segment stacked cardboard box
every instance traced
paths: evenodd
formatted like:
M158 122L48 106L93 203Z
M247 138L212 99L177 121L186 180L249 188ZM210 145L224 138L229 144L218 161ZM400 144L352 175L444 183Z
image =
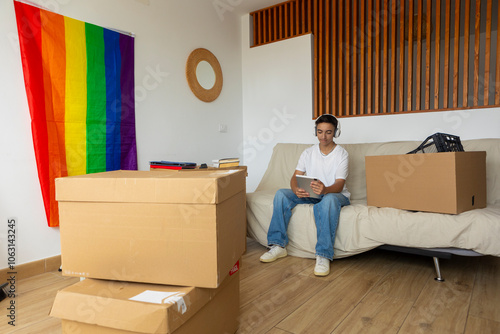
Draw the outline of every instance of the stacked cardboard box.
M390 207L407 210L452 214L456 214L473 209L486 207L486 151L476 152L449 152L397 155L375 156L365 156L366 172L367 198L368 205L380 207Z
M118 171L62 178L56 180L56 197L59 203L62 263L63 275L89 278L59 292L50 314L63 320L63 332L71 332L76 328L82 333L188 333L199 332L216 333L236 331L239 306L239 276L235 267L245 248L245 170L197 170L172 172Z

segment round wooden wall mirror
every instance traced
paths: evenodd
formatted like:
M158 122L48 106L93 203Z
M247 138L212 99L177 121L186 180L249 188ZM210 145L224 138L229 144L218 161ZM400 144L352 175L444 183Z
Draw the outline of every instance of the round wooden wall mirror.
M187 60L186 67L186 76L190 88L197 98L205 102L212 102L219 96L222 89L223 81L222 71L219 63L217 59L209 50L202 48L198 48L191 52Z

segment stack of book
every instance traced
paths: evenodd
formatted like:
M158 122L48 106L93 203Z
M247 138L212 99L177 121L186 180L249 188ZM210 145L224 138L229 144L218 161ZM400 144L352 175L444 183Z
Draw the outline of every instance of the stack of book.
M179 170L182 169L192 169L196 168L197 164L192 162L183 162L163 161L150 161L150 168L169 169Z
M223 158L225 159L220 159L212 160L212 166L216 168L221 168L234 167L239 166L239 158Z

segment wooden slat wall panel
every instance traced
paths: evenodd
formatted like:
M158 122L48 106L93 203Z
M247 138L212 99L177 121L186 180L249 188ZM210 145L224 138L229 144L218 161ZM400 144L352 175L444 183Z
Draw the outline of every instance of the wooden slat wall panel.
M497 22L496 30L500 31L500 6L496 0L353 0L347 1L325 0L292 0L251 13L253 28L253 46L258 46L310 33L314 34L314 118L327 112L340 116L353 116L481 107L500 106L500 56L500 33L495 33L492 23Z
M313 100L314 98L314 118L320 116L319 111L319 98L320 94L318 88L319 84L318 83L318 76L317 74L319 70L318 53L319 43L314 43L314 56L313 54L314 60L314 85L313 89L314 93ZM319 0L314 0L313 13L313 31L318 31L318 22L320 21L318 15L318 6Z
M357 63L357 52L358 48L357 29L358 29L357 24L358 10L357 5L357 1L354 1L352 5L352 32L353 30L352 39L353 48L352 57L352 65L353 63L352 72L352 106L351 115L356 115L358 106L357 107L358 95L357 97L358 86L357 75L358 77L357 68L358 64Z
M408 15L409 19L408 26L408 50L407 65L408 71L407 78L408 76L407 83L407 110L412 110L413 88L414 90L413 83L413 31L414 23L413 25L414 17L414 5L413 0L409 0L408 5L409 6L408 10L409 14Z
M331 101L331 92L332 92L330 84L331 80L331 75L330 77L331 71L331 63L327 60L331 58L330 49L330 45L327 41L331 40L330 33L330 27L331 15L326 15L330 10L330 1L326 1L323 16L326 18L324 19L325 25L324 31L325 55L325 95L326 113L329 114L332 112L328 111Z
M343 80L343 45L344 47L343 39L344 25L343 21L344 15L343 1L339 1L337 10L338 12L338 37L339 41L338 46L338 51L337 55L338 59L338 87L337 91L338 97L338 108L334 114L339 115L343 114L343 89L344 85Z
M443 93L443 108L448 108L448 103L449 81L449 71L450 49L450 32L451 10L451 4L450 0L447 0L445 7L445 25L444 29L445 35L445 42L444 65L444 76L443 80L444 84Z
M363 114L365 109L365 68L364 63L365 65L365 51L366 53L365 44L365 34L362 27L365 27L365 19L366 15L365 6L366 2L361 0L360 7L360 35L359 33L360 39L360 63L359 86L359 114Z
M388 111L388 51L388 39L389 33L388 35L389 25L388 14L389 2L388 0L384 0L382 22L383 53L382 80L382 113L387 113Z
M463 97L462 106L468 106L469 82L469 54L470 20L470 2L466 0L464 11L465 16L464 21L464 61L463 59L464 64L463 75L464 75L463 80Z
M290 3L286 3L284 7L285 7L285 34L283 38L287 38L287 37L291 36L290 29Z
M490 69L491 47L491 28L492 6L492 0L487 0L487 8L486 15L487 13L486 22L486 29L485 52L485 62L484 85L484 105L489 105L489 91Z
M306 6L305 4L306 10L306 17L307 21L306 28L305 32L311 32L312 26L311 27L312 21L312 2L314 1L306 0L305 0Z
M298 35L300 35L300 28L301 24L300 19L300 7L299 0L295 1L295 33Z
M337 68L335 59L337 55L337 7L334 2L331 7L332 18L331 19L331 38L332 42L331 49L331 56L329 60L332 69L331 72L331 87L332 85L331 91L332 95L331 96L331 105L330 107L332 111L337 104Z
M345 34L345 52L344 56L345 62L345 89L344 87L345 93L345 106L343 111L339 111L341 115L345 116L350 114L351 95L350 93L351 83L350 78L351 80L351 44L350 33L352 29L351 25L350 8L350 4L347 0L344 5L345 9L345 20L344 24Z
M422 1L418 1L417 8L417 41L416 39L417 46L416 69L416 84L415 99L416 101L415 106L415 110L420 110L421 98L421 77L422 55Z
M372 0L368 0L367 11L367 16L368 20L367 25L368 29L367 40L368 38L367 45L367 78L366 76L367 84L367 114L373 114L372 101L372 96L373 72L373 37L372 39L373 33L373 17L374 17Z
M294 22L293 29L295 35L300 35L300 28L299 30L300 25L300 21L298 18L298 1L295 1L291 3L293 10L293 22L292 20L293 24Z
M318 112L320 116L325 113L324 108L324 102L326 94L324 87L324 63L323 65L324 57L324 42L323 38L324 30L323 20L319 20L319 25L318 32L316 36L318 45L318 59L319 69L317 74L319 78L318 82L320 83L318 88L319 92L319 108ZM320 1L318 5L318 17L324 17L324 2Z
M426 15L426 59L425 64L426 68L425 75L425 109L430 109L430 90L431 68L431 33L432 11L432 1L428 0L427 2Z
M380 28L381 24L380 13L381 15L380 2L382 0L375 0L375 11L374 15L375 35L375 57L374 90L374 113L380 113L380 62L381 54L380 41L381 37Z
M273 20L274 36L273 40L279 40L280 38L278 34L279 33L278 26L278 14L279 8L273 8Z
M496 60L496 65L495 86L495 104L498 105L500 104L500 51L500 32L500 19L500 6L498 6L497 17L497 39Z
M440 75L441 71L440 60L441 24L441 19L435 21L436 31L436 36L440 37L435 39L435 64L434 69L435 67L434 92L434 109L439 109L440 83ZM436 8L435 9L436 13L436 17L441 18L441 1L435 1Z
M301 30L303 34L306 30L306 23L307 25L306 16L306 0L301 0L301 23L302 25Z
M457 108L458 106L459 72L459 46L460 38L457 38L457 36L460 36L460 19L456 19L460 17L460 0L455 0L455 18L454 23L455 21L454 30L454 58L453 81L453 108Z
M391 54L391 76L390 80L391 84L390 90L390 94L392 102L390 104L390 108L389 113L395 113L396 99L395 91L396 85L396 52L397 48L396 41L396 34L397 30L396 26L397 22L397 1L391 1L392 6L391 9L392 16L391 21L391 48L390 46Z
M405 79L404 81L405 65L405 33L406 28L405 15L405 3L403 0L400 4L400 26L399 31L400 31L399 54L399 110L400 112L404 111L404 87Z
M479 94L479 74L480 40L480 24L481 10L480 12L481 4L481 0L476 0L475 23L475 36L474 59L474 82L473 87L474 91L473 100L473 106L478 106Z
M267 19L270 25L270 29L267 30L266 39L268 43L273 42L273 28L274 30L273 21L273 9L268 9L266 13Z

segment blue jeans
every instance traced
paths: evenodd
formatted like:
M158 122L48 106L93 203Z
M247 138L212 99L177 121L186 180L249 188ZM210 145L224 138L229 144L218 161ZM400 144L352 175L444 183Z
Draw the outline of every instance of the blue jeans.
M334 251L333 248L341 207L351 204L349 199L340 193L331 193L322 195L320 199L310 198L298 198L291 189L279 189L275 195L273 205L273 213L268 233L268 245L278 245L284 248L288 243L287 229L292 213L292 209L298 204L314 204L313 209L317 233L316 255L324 257L333 260Z

